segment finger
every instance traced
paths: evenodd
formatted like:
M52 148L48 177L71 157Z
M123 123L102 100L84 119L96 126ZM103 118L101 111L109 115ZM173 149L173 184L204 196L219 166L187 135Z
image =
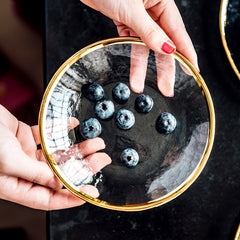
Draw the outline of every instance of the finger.
M182 18L176 5L174 1L172 0L163 0L161 6L161 4L157 5L151 10L159 13L163 7L162 5L164 5L164 10L159 20L159 23L162 28L169 37L175 44L177 46L177 50L184 56L199 70L198 63L197 55L191 40L187 32L183 22Z
M99 197L99 193L97 188L91 185L84 185L79 187L79 191L81 191L87 194L92 197L96 198Z
M149 48L145 46L135 44L131 44L131 52L130 71L130 86L133 91L138 93L142 93L144 89L146 74L148 62ZM136 34L132 31L130 31L131 36L136 36Z
M90 0L79 0L82 2L86 5L98 11L99 11L97 6Z
M77 186L91 183L93 180L93 175L97 173L106 166L111 163L111 159L110 158L107 154L103 153L95 153L81 160L74 159L72 158L65 162L60 165L60 169L61 169L65 177L73 184Z
M70 130L74 129L75 127L79 125L79 120L74 117L68 117L67 120L67 129Z
M52 190L52 194L51 197L47 198L49 199L49 203L47 207L47 210L51 210L64 209L79 206L84 204L86 202L85 201L78 197L72 194L69 190L65 189L61 189L61 190L53 192ZM99 192L97 188L91 185L83 185L85 186L81 186L79 190L90 196L94 198L96 198L99 196Z
M91 154L96 152L105 148L105 143L103 139L99 137L92 139L88 139L80 143L75 145L75 150L77 149L81 152L82 156L87 156Z
M146 43L148 47L157 52L165 54L169 54L173 53L176 49L176 47L169 37L167 35L163 30L151 17L147 12L144 7L143 4L140 4L134 7L135 8L130 9L129 18L124 21L126 21L126 25L133 29L136 34Z
M18 123L18 129L16 133L16 137L18 140L21 146L22 150L23 151L29 156L32 158L35 158L35 154L37 149L37 145L33 136L32 128L28 125L20 121Z
M47 160L44 154L42 149L38 149L36 152L36 159L39 161L47 162Z
M54 118L49 121L48 121L46 129L49 135L54 134L55 134L60 132L72 130L74 128L79 125L79 120L74 117L68 117L64 118Z
M82 205L86 202L78 197L74 195L66 189L62 189L57 191L38 185L33 185L33 184L22 179L18 179L10 177L5 178L4 182L1 176L1 187L0 185L1 193L1 198L7 200L26 206L37 209L46 210L53 210L69 208ZM92 197L97 198L99 194L98 190L93 186L90 185L80 186L80 190Z
M77 159L81 159L86 156L101 150L105 148L105 144L102 138L97 137L97 138L92 139L88 139L78 144L76 144L72 146L67 150L58 150L51 154L56 163L61 163L65 161L70 159L73 156L77 158Z
M175 61L173 57L168 55L158 54L160 53L155 53L156 64L157 70L157 84L160 91L164 96L173 97L174 95L175 72Z
M133 91L137 93L142 93L144 89L144 86L146 74L148 60L149 50L146 46L136 45L138 44L132 44L131 47L130 69L130 77L129 75L130 86L132 90ZM121 24L115 21L116 27L117 25L118 32L120 36L138 36L134 32L124 25Z
M46 127L51 129L51 131L57 132L61 131L68 130L68 131L74 128L79 125L79 120L74 117L68 117L64 118L55 118L50 120L47 125L48 126Z
M61 128L61 124L64 123L64 127L65 125L67 126L63 129L61 129L61 131L68 130L68 131L73 129L79 125L79 120L74 117L68 117L66 121L66 119L53 120L55 121L55 130ZM34 138L36 145L39 145L41 142L39 131L39 126L37 125L35 125L31 127L32 131L32 134ZM51 130L53 131L54 129L52 128ZM50 127L50 124L47 126ZM52 127L54 126L52 125L51 125Z
M35 125L31 127L33 137L36 144L37 145L39 145L41 142L39 132L39 126L37 125Z
M119 36L124 37L130 36L130 31L128 27L127 26L120 23L116 21L114 21L115 25L116 25Z
M18 149L12 149L11 152L11 157L7 158L7 160L1 162L0 168L0 172L4 174L16 177L19 177L28 181L52 188L57 189L61 187L61 184L53 174L48 165L46 162L36 161L37 160L31 158L26 154Z
M105 167L111 163L111 158L105 153L96 153L91 155L84 159L89 162L89 166L93 173L94 174L98 172Z
M1 105L0 106L0 123L2 123L4 125L15 135L18 128L18 120L5 108Z

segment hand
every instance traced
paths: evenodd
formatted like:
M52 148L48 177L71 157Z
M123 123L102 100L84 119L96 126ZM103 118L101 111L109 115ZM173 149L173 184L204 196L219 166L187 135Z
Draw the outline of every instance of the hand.
M1 136L0 141L0 198L18 203L30 207L45 210L62 209L77 206L83 204L84 201L75 196L66 189L61 189L62 185L53 174L48 165L43 154L42 150L38 150L37 146L40 142L38 130L38 126L31 127L22 122L19 121L2 106L0 104L0 134ZM88 160L95 166L95 171L98 171L112 161L105 153L95 153L105 147L105 145L102 139L97 138L92 140L88 140L82 143L77 145L77 150L81 149L83 155L87 155ZM85 185L81 187L82 191L93 197L98 197L99 194L97 189L93 186L89 185ZM69 129L75 128L79 121L71 121L71 126L68 126ZM100 163L94 165L94 164L98 158Z
M183 22L179 12L175 4L174 0L107 0L103 1L97 0L81 0L82 2L112 19L116 25L120 36L139 36L146 45L156 53L156 61L158 76L157 78L159 90L166 96L170 97L174 95L175 67L173 58L169 54L173 53L176 49L182 54L198 69L198 65L197 56L190 38L187 33ZM148 49L140 46L132 50L132 54L135 55L141 56L141 59L135 58L131 63L130 84L133 91L138 92L143 92L147 58L148 54Z

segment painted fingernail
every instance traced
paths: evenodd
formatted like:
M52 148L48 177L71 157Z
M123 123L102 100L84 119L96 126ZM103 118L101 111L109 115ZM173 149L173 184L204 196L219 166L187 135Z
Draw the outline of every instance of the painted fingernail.
M171 54L176 51L176 47L173 42L172 42L169 40L168 40L164 42L161 48L162 51L168 54Z

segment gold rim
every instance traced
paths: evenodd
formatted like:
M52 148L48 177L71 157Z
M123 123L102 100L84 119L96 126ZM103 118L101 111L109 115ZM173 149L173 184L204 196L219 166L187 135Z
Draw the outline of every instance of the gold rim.
M228 59L235 73L240 80L240 74L238 68L237 68L233 59L229 48L228 45L226 38L225 32L227 17L227 9L229 1L230 0L222 0L221 3L220 7L219 22L220 32L223 45Z
M234 240L240 240L240 224L239 224L236 234Z
M82 192L77 190L63 178L59 172L59 169L51 154L48 153L44 138L44 133L47 108L52 92L54 88L68 68L79 59L90 52L103 47L118 44L136 44L145 45L140 39L133 37L119 37L115 38L112 38L100 41L87 46L76 53L65 62L62 65L53 76L45 91L41 105L39 115L39 128L42 148L50 167L59 180L63 183L64 186L74 194L84 200L92 204L108 209L122 211L139 211L149 209L166 203L175 198L185 191L198 177L206 164L211 152L214 140L215 130L215 115L214 108L210 93L203 79L199 73L191 63L179 53L174 53L173 57L179 61L187 70L191 72L199 86L207 103L210 117L209 126L208 139L205 150L197 166L191 175L179 186L171 192L162 197L145 203L126 205L115 205L92 197Z

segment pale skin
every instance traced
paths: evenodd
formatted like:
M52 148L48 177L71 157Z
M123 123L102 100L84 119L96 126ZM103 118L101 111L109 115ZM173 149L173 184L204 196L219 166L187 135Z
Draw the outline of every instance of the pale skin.
M105 1L99 0L80 0L85 4L94 9L102 13L113 20L117 27L120 36L137 36L141 38L146 45L156 53L157 70L158 70L157 84L159 89L163 95L170 97L174 96L174 91L175 71L173 58L169 56L162 49L163 44L168 41L172 42L176 47L177 50L182 54L199 70L197 56L190 38L186 30L180 14L175 4L174 0L109 0ZM141 55L141 60L137 58L131 62L131 67L130 84L133 91L140 93L144 91L144 82L146 67L146 59L148 55L148 50L141 47L133 50L132 54Z
M179 12L173 0L80 0L85 4L112 19L116 25L120 36L139 36L148 47L136 47L132 49L132 56L136 56L131 62L130 85L133 91L140 93L144 91L144 81L149 48L155 51L158 76L157 79L157 85L162 94L168 97L174 97L174 81L175 71L174 62L171 56L163 50L164 43L170 41L176 49L188 59L198 69L198 65L197 56L190 38L187 33ZM18 203L33 208L45 210L51 210L68 208L84 204L84 201L75 196L66 189L62 189L62 185L54 175L48 165L42 151L36 148L40 141L38 130L38 126L29 126L24 123L19 121L0 104L0 198ZM94 172L94 174L112 162L107 154L98 152L106 147L102 138L90 139L72 147L71 151L80 152L89 162ZM95 187L90 185L84 185L81 190L93 197L99 197L99 192ZM72 129L80 123L76 120L69 123L68 129Z
M0 198L11 201L33 208L45 210L50 210L68 208L81 205L85 202L71 193L67 189L63 189L61 184L50 169L43 154L42 149L38 150L37 146L40 142L38 130L38 126L31 127L22 122L18 121L15 117L2 106L0 104L0 132L1 136L0 141ZM74 150L81 153L89 161L90 165L95 173L101 170L102 168L111 163L110 157L104 153L98 153L98 151L104 149L105 147L104 141L100 138L96 138L91 140L87 140L79 144L74 146ZM93 197L98 197L99 193L95 187L90 185L81 186L81 190ZM80 123L76 120L71 122L68 127L70 129L76 127Z

